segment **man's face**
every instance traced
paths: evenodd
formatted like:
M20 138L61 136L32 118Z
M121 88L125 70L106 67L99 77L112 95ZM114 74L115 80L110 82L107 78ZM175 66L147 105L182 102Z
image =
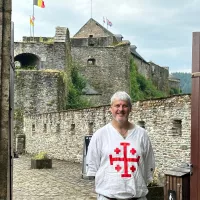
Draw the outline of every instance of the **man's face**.
M111 114L112 112L113 119L120 123L126 122L128 119L129 114L131 110L131 109L127 101L126 101L115 99L112 104L110 108Z

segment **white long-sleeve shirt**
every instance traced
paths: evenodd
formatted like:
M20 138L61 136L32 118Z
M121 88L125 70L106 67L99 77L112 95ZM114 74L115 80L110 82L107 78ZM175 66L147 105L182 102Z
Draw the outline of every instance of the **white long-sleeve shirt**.
M109 123L94 133L89 144L86 162L87 166L86 170L87 172L87 176L95 176L95 189L98 194L112 198L116 198L123 199L134 197L145 197L148 192L147 184L153 180L153 172L155 168L155 162L153 150L146 130L136 125L134 129L130 130L129 133L125 139L121 136L119 132Z

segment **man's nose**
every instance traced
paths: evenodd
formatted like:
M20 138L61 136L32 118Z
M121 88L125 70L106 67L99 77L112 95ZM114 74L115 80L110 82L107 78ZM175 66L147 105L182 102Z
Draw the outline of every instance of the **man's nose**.
M123 110L123 106L119 106L119 109L120 111Z

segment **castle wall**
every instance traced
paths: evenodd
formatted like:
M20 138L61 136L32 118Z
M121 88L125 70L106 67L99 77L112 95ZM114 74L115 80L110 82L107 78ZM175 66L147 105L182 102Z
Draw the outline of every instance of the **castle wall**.
M53 60L54 58L53 62L54 66L52 69L54 69L63 70L65 66L66 62L66 44L61 42L55 42L53 48L54 48L53 51L54 55L53 53Z
M89 38L91 37L85 38L71 38L71 43L72 47L90 46L93 46L97 47L97 46L101 47L105 47L113 45L116 41L117 42L114 36L110 36L106 37L102 37L94 38L95 37Z
M144 77L148 79L152 79L152 70L149 64L138 58L132 54L133 58L134 58L134 62L137 66L138 68L138 72L144 76Z
M43 38L45 37L36 38L28 37L24 38L24 42L15 42L15 49L14 54L18 62L22 59L30 61L28 64L38 65L36 68L40 70L45 69L53 69L64 70L67 62L69 52L66 47L67 45L71 47L73 61L79 65L79 68L82 74L88 81L89 88L93 88L94 94L87 93L86 96L91 103L91 105L101 105L109 103L110 97L116 90L124 90L129 92L130 85L129 81L130 81L129 73L130 69L130 43L125 42L115 43L114 37L108 30L101 27L102 31L98 34L100 25L91 19L87 29L81 30L75 38L71 38L70 42L69 30L64 27L56 27L55 38ZM138 72L147 78L153 81L154 85L160 90L168 92L168 70L157 65L154 66L144 62L136 56L133 55L134 60L138 67ZM94 29L93 37L89 37L91 28L92 26ZM23 56L19 55L23 54Z
M157 88L159 90L167 92L169 91L169 84L168 80L169 76L169 70L163 67L160 67L160 66L150 62L150 65L152 69L152 79L151 79L153 83Z
M16 56L22 54L33 54L38 57L39 61L39 66L38 64L37 69L63 69L65 65L66 60L65 49L65 45L67 45L63 42L54 42L56 43L51 42L50 44L42 42L15 42L14 45L14 56Z
M41 67L45 69L46 68L53 68L53 50L53 46L52 44L36 43L31 43L15 42L14 47L15 45L14 56L16 56L20 54L24 54L28 53L36 55L40 61L40 66L37 66L38 69L42 68Z
M78 65L82 75L88 80L88 83L102 96L96 100L95 105L99 105L108 104L111 96L115 91L119 90L123 90L129 92L129 82L130 60L130 45L120 45L122 46L110 47L72 47L72 55L73 59ZM94 63L88 62L88 59L95 59Z
M158 90L168 93L169 91L169 85L175 85L175 87L179 86L181 84L178 82L176 82L176 84L171 81L171 82L168 80L169 76L169 72L168 68L162 67L151 62L147 63L145 62L141 59L136 56L132 53L132 57L134 58L134 63L137 65L138 73L142 75L147 79L152 80L153 84L155 85Z
M40 113L61 110L64 102L63 101L62 93L64 85L59 71L51 72L27 70L17 70L15 74L14 95L15 119L15 134L23 134L23 117L24 113Z
M50 157L58 159L62 159L70 161L82 162L83 144L84 136L94 132L111 120L111 115L109 111L109 106L102 106L93 108L80 110L72 110L59 112L40 114L27 115L24 120L26 140L26 151L31 154L43 151L47 152ZM169 98L144 101L140 101L133 103L132 113L130 115L130 120L135 123L143 123L149 134L155 154L156 160L156 165L160 172L163 172L181 164L182 162L187 163L190 161L190 143L191 121L191 95L182 95L180 96L174 96Z

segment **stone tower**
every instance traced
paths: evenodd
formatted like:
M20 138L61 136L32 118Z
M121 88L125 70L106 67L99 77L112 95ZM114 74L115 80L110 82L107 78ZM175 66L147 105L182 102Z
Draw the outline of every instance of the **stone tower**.
M119 90L123 90L129 93L129 76L130 54L130 42L123 42L121 38L117 37L92 18L71 38L72 52L72 57L75 62L79 67L82 74L87 80L88 84L84 91L84 95L89 98L93 104L97 105L108 104L111 96L113 93Z

